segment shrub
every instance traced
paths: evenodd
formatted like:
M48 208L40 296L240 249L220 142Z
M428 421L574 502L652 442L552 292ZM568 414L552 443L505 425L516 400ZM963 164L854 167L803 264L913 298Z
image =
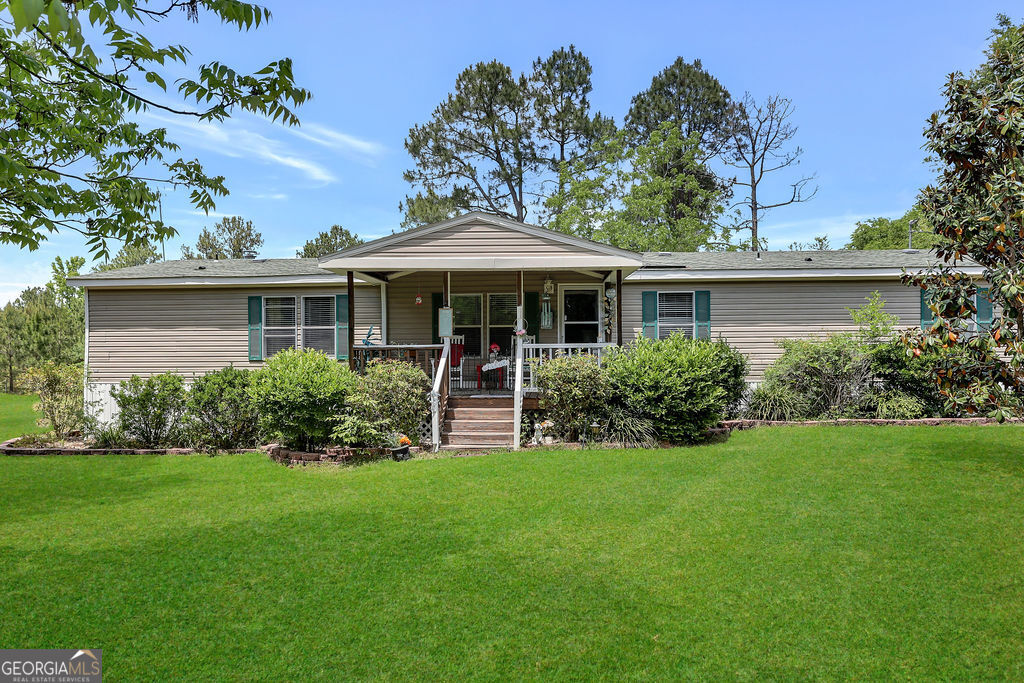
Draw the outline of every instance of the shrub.
M623 405L613 402L609 407L607 420L603 436L606 441L626 447L650 447L656 445L656 432L653 422L648 418L633 414Z
M804 398L788 387L778 382L767 382L757 387L750 395L746 409L745 414L747 419L789 421L807 418L808 406Z
M248 392L250 381L250 371L229 367L210 372L194 380L186 401L186 421L189 440L194 447L219 449L242 448L257 446L260 440L259 418Z
M874 417L881 419L906 420L920 418L925 414L925 406L917 397L895 390L889 390L876 393L874 397Z
M345 400L355 386L356 378L347 367L319 351L287 349L270 357L263 368L251 373L248 392L265 431L279 438L289 448L307 450L323 446L330 440L334 419L344 412Z
M779 383L801 397L807 403L807 417L842 417L851 415L871 385L872 380L870 359L853 334L834 334L817 340L783 340L779 342L784 352L765 372L765 385Z
M419 426L429 415L429 405L427 395L431 388L430 378L417 366L400 360L375 359L368 364L363 375L359 377L351 398L349 413L362 418L369 423L377 423L375 428L386 434L399 433L409 435L418 442Z
M564 439L576 439L583 433L589 433L590 425L595 422L602 424L606 422L611 392L607 373L598 363L594 356L587 354L574 354L557 357L535 364L532 370L537 385L541 390L540 405L546 412L546 417L554 423L553 431Z
M710 342L715 345L721 357L722 386L726 393L726 401L725 416L730 417L735 417L739 415L741 406L747 390L746 378L749 371L749 363L746 356L723 340Z
M111 394L118 407L117 425L126 440L145 448L153 448L179 445L182 434L181 419L185 410L186 390L183 379L177 374L165 373L144 378L134 375L111 390Z
M24 380L28 390L39 395L39 402L32 407L43 416L38 420L39 426L51 428L58 439L66 438L71 432L82 429L84 422L84 371L81 366L58 364L51 361L28 370L25 374Z
M949 351L938 351L933 354L926 354L918 357L911 354L900 339L892 339L871 349L871 365L872 373L885 387L913 397L919 401L922 406L923 414L933 416L945 416L944 398L940 393L933 372L937 355L949 355Z
M677 332L663 340L638 339L634 344L612 354L606 362L612 393L632 414L650 419L659 438L674 443L692 443L705 439L707 430L722 420L729 398L725 386L734 369L734 360L724 345L703 340L689 339Z

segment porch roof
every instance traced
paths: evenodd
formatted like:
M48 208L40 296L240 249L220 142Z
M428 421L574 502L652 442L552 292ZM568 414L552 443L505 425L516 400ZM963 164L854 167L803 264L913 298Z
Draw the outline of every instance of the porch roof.
M389 273L405 271L518 270L622 270L628 274L642 266L642 258L639 254L544 228L479 212L472 212L452 219L389 236L320 258L320 267L334 272Z

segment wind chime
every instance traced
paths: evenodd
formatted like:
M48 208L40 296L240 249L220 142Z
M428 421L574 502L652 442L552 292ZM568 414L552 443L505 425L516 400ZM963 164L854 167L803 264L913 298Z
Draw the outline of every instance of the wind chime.
M417 282L417 293L415 299L415 305L420 306L423 302L423 298L420 292L420 284L421 283Z
M554 282L547 276L543 283L542 299L542 303L540 315L540 329L553 329L554 316L551 304L551 299L555 289Z

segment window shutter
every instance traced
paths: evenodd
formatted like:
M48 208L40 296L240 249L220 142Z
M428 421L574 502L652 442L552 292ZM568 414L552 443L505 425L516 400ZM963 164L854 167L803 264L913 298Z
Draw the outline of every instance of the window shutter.
M248 296L248 339L249 361L261 361L263 357L262 314L262 296Z
M529 292L524 292L524 318L526 325L527 335L537 337L539 342L540 318L540 296L539 292Z
M657 316L658 314L658 295L656 291L644 291L642 294L642 336L653 339L658 339L658 334Z
M993 317L993 307L992 302L989 297L990 292L989 288L978 288L976 296L977 322L979 330L987 332L991 328Z
M711 335L710 291L705 290L695 291L695 337L702 339L710 339Z
M931 328L934 322L934 315L929 306L927 290L922 288L920 291L920 321L922 329L927 330Z
M350 327L348 304L348 294L337 294L335 298L336 338L336 359L341 360L348 360L350 351L349 346L349 325Z
M438 311L443 305L443 295L440 293L432 293L431 298L432 302L431 311L432 341L433 344L437 344L441 343L439 332L439 326Z

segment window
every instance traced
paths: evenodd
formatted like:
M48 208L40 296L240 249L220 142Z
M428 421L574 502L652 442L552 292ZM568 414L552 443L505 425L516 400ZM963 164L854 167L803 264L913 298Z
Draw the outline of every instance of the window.
M279 296L269 296L263 298L264 306L263 326L264 346L264 356L269 357L280 351L296 346L296 300L294 296L285 297Z
M694 296L692 292L658 292L657 322L658 338L664 339L674 332L681 331L687 337L691 339L694 335Z
M336 325L335 310L335 296L306 296L302 298L302 348L321 350L333 358L335 354Z
M454 294L450 296L453 312L453 334L465 336L465 345L464 354L468 356L481 357L482 325L482 294Z
M506 356L512 355L512 340L515 330L517 302L517 294L488 294L488 349L491 344L497 343L501 349L499 353Z

